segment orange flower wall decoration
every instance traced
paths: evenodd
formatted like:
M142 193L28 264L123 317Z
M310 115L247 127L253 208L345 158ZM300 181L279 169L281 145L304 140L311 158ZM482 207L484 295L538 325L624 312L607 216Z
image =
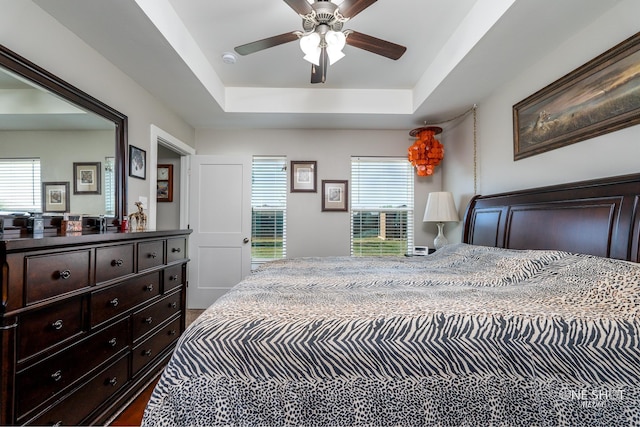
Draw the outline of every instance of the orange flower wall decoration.
M440 163L444 156L444 150L443 146L434 136L442 132L442 128L438 127L431 126L413 129L410 133L410 136L418 138L412 146L408 148L408 159L416 169L418 176L428 176L433 174L435 167Z

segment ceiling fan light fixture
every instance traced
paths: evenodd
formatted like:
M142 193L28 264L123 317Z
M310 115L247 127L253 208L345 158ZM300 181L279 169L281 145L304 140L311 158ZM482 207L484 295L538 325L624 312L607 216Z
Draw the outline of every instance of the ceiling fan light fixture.
M346 37L344 33L339 31L335 31L329 30L325 35L325 42L327 46L327 53L329 60L330 66L340 60L346 55L342 51L346 43Z
M304 54L305 53L304 59L312 64L319 65L321 50L320 43L321 39L320 35L314 32L300 37L300 47Z

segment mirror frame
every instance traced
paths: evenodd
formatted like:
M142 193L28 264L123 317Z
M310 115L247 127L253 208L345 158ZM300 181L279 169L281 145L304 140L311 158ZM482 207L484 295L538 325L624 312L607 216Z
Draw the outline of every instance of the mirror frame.
M127 175L126 155L127 139L127 116L121 113L54 75L0 44L0 66L26 79L68 101L114 123L115 127L115 218L119 224L126 215L127 195L127 187L126 183Z

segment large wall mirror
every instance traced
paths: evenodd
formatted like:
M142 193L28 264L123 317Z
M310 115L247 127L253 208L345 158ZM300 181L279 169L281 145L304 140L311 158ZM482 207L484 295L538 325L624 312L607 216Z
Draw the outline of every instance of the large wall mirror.
M119 220L124 217L126 208L126 155L127 117L8 49L0 44L0 167L5 171L0 176L0 190L5 187L4 196L0 196L0 211L4 214L15 212L41 212L58 216L65 212L90 216L104 215ZM19 199L25 194L29 194L26 200ZM59 190L67 190L63 196ZM33 172L29 174L29 166Z

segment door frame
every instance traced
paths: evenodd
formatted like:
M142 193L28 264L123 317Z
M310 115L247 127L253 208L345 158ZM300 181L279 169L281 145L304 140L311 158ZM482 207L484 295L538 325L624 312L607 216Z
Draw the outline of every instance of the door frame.
M149 229L155 230L157 218L157 204L155 196L157 192L157 161L158 145L161 145L175 152L180 155L180 176L179 180L180 188L180 229L185 229L189 228L189 181L191 160L190 156L195 155L196 150L179 139L151 123L150 130L150 149L148 154L149 196L147 215L147 223Z

